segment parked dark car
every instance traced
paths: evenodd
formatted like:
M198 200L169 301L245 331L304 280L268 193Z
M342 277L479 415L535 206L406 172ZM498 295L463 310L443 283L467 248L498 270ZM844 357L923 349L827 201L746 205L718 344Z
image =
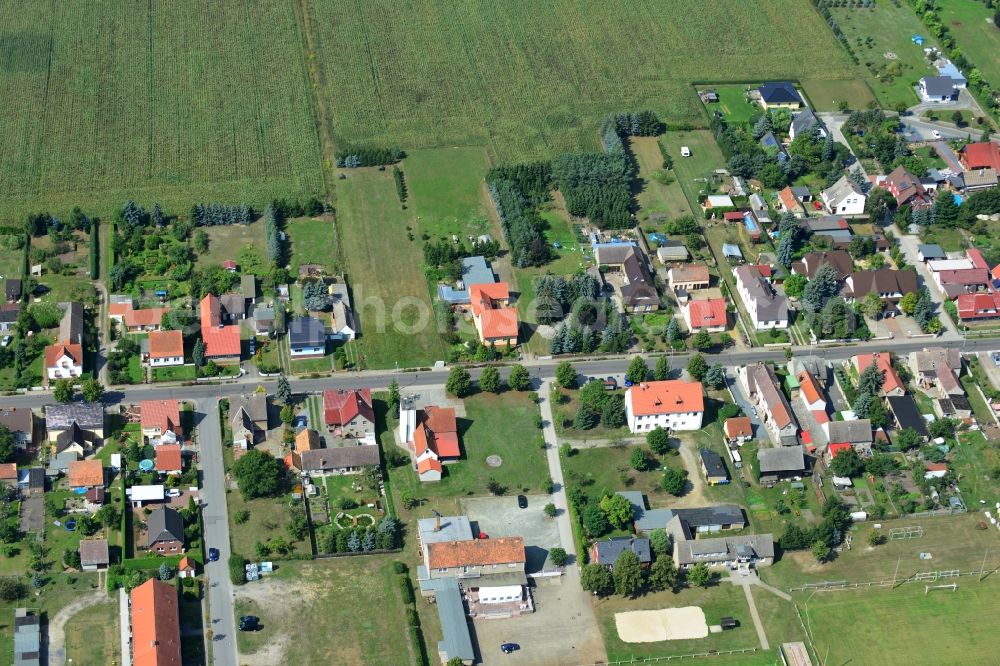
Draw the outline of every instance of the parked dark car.
M501 646L501 651L505 654L510 654L516 651L520 650L520 645L516 643L503 643Z
M524 509L528 507L528 503L527 498L523 495L517 495L517 504L520 509Z
M218 548L209 548L208 553L208 559L213 562L219 560L220 554Z
M259 623L259 618L256 616L249 615L240 617L239 626L239 631L256 631L260 628Z

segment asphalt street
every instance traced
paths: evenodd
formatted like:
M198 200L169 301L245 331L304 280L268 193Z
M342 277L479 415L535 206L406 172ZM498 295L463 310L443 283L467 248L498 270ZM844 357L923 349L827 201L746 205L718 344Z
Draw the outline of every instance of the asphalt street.
M217 562L206 562L205 571L209 583L208 592L211 628L214 634L212 644L213 658L212 663L218 666L238 666L232 585L228 573L228 559L230 555L230 545L220 418L217 399L205 399L198 402L198 423L197 427L203 482L201 492L205 530L206 555L208 548L217 548L221 554Z
M368 387L383 391L394 377L403 391L411 387L444 386L450 368L436 368L416 371L381 370L339 373L332 377L290 380L292 390L298 394L340 388ZM829 345L790 347L793 354L819 354L830 360L844 360L860 353L889 351L901 356L926 347L936 346L961 349L963 353L970 352L1000 350L1000 339L971 339L919 338L853 343L833 343ZM103 402L109 404L130 403L151 399L200 400L232 396L253 390L260 384L271 394L276 390L276 380L265 380L244 377L232 382L189 386L167 386L145 385L108 389ZM546 358L522 362L535 378L539 380L555 377L555 367L564 360L570 361L581 375L598 377L623 374L634 355L582 358ZM711 364L720 363L726 366L737 366L760 361L783 362L786 358L784 348L766 349L755 348L748 350L730 350L705 356ZM53 402L50 391L34 391L0 398L0 404L11 407L40 407ZM693 352L672 354L672 368L683 368ZM652 362L660 354L639 354ZM479 368L469 368L473 379L478 378Z

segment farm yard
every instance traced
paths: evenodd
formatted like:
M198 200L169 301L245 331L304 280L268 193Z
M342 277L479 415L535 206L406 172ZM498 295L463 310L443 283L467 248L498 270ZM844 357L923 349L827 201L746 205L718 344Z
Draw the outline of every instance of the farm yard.
M159 202L169 211L186 211L195 200L262 203L272 197L304 197L323 191L317 136L309 107L304 61L292 3L256 0L208 5L187 1L135 5L119 3L21 3L6 0L0 4L0 88L7 103L0 134L6 149L0 159L0 219L11 220L43 208L64 216L77 204L92 214L108 215L128 197Z
M676 0L667 12L659 2L630 0L540 3L518 0L499 4L478 0L466 4L459 14L445 0L409 5L382 0L357 4L317 0L308 4L325 89L319 91L329 107L328 120L335 128L335 139L399 145L405 149L445 145L487 145L495 162L547 157L559 151L598 146L596 128L604 114L624 108L650 108L669 120L696 121L702 118L691 81L784 77L850 79L858 72L809 2L768 0L750 3L733 0L711 3ZM359 41L385 47L357 48Z

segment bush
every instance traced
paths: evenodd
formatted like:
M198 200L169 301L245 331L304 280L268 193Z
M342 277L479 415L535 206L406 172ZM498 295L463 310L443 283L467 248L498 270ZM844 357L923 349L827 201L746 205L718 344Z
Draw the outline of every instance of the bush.
M565 550L559 547L556 547L549 550L549 557L553 564L560 567L564 566L567 561L567 554Z
M247 563L246 559L240 555L234 553L229 557L228 562L229 573L231 581L234 585L243 585L246 581L246 572L245 567Z
M414 594L412 586L408 577L404 575L398 577L401 592L404 604L409 604L414 602Z
M250 516L249 510L245 509L241 509L235 513L233 519L236 524L242 524L246 523Z
M393 562L393 569L394 573L399 574L405 574L408 572L408 568L406 564L398 560Z

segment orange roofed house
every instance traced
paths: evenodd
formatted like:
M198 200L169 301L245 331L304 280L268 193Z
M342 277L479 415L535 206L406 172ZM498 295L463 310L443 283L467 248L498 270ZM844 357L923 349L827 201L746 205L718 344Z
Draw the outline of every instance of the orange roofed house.
M879 369L884 372L882 388L882 395L889 396L901 396L905 394L905 386L901 378L892 366L891 355L885 352L872 354L863 354L852 357L851 362L859 376L875 361Z
M704 411L704 397L701 383L676 380L644 382L631 386L626 393L626 412L628 425L631 432L636 433L648 432L658 427L673 430L699 430L702 426Z
M151 367L161 367L183 365L184 361L184 349L182 332L178 330L154 331L149 333L146 343L146 351L145 358Z
M428 406L423 409L416 409L412 398L405 398L400 401L400 440L406 443L412 454L414 467L421 482L440 481L443 469L442 465L458 461L461 454L458 437L456 413L453 408Z
M105 478L103 464L101 460L97 459L88 459L90 460L70 461L68 467L68 483L70 488L103 488L105 483Z
M180 475L183 470L183 461L181 444L164 444L157 447L155 451L155 468L158 473L169 475Z
M690 331L705 330L709 332L721 332L726 330L728 323L727 301L723 298L702 300L692 300L681 306L681 312Z
M476 539L425 543L423 547L426 570L431 579L471 575L487 576L491 574L523 572L526 561L523 537L503 537L491 539Z
M1000 174L1000 147L996 142L989 141L968 144L959 151L959 160L965 169L964 178L967 191L972 191L991 188L997 185Z
M510 298L508 283L503 282L473 285L470 289L470 303L475 325L482 343L488 345L516 345L519 326L516 309L509 306Z
M142 434L152 440L158 440L164 443L176 442L179 436L183 435L180 422L180 409L178 400L146 400L140 402L140 419Z
M62 342L57 344L46 346L44 352L45 374L44 378L46 386L59 379L72 379L80 377L83 371L83 359L82 344L78 343Z
M181 666L181 649L178 598L174 586L156 579L150 579L133 590L131 596L132 662L134 666Z
M220 299L214 295L208 294L200 302L201 334L205 349L205 359L214 361L218 363L233 363L239 361L241 352L240 329L238 324L227 325L223 324L223 311Z

